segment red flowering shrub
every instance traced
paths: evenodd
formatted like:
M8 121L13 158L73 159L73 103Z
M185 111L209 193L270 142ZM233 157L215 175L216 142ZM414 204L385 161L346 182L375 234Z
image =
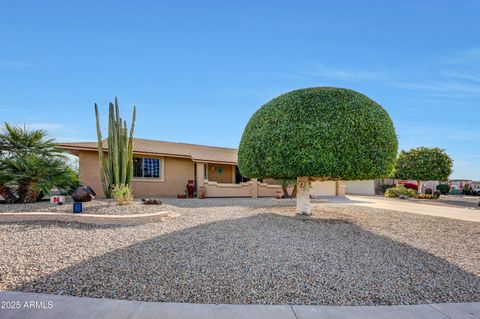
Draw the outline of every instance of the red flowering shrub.
M404 185L405 188L414 189L412 190L418 191L418 185L415 183L406 181L402 181L400 182L399 183L399 184Z

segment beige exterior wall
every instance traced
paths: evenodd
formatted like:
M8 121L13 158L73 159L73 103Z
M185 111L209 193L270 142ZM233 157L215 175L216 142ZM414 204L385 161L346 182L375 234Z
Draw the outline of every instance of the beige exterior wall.
M310 194L315 197L316 196L336 196L337 194L337 185L336 181L314 181L312 182L311 183Z
M312 181L310 187L310 195L314 197L319 196L345 196L345 190L346 186L344 181ZM263 182L272 185L279 185L279 183L276 179L268 178L263 180ZM287 192L291 195L295 186L287 187Z
M184 193L188 180L194 180L194 162L189 159L166 157L157 157L162 159L163 170L161 179L146 179L134 178L132 182L133 191L135 196L174 196ZM80 182L85 185L90 185L96 192L98 196L103 196L103 192L99 174L99 170L98 153L90 151L79 151ZM138 157L143 157L139 155ZM153 158L153 156L148 156Z
M204 183L206 197L252 197L252 182L239 183L241 184L221 183L215 182L213 181L205 180Z
M353 181L347 181L345 182L346 186L346 194L357 195L375 195L375 180L357 180Z
M271 185L264 183L260 183L254 179L250 181L237 184L227 183L220 183L212 181L206 180L204 182L206 197L250 197L254 198L261 197L276 197L278 193L283 194L281 186L277 185Z
M234 176L234 166L232 165L218 164L209 163L208 165L207 163L207 168L208 174L207 172L208 180L211 181L215 181L221 183L235 183ZM223 168L223 172L220 174L218 173L217 168Z
M98 158L98 153L89 151L79 151L79 173L80 183L83 185L88 185L92 187L97 194L97 196L103 196L103 190L100 178L100 170Z

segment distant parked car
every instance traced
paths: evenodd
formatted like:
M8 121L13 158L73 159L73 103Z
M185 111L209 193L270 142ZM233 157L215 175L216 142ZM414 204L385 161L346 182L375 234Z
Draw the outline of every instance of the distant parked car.
M480 188L477 188L473 189L474 193L478 195L480 195Z

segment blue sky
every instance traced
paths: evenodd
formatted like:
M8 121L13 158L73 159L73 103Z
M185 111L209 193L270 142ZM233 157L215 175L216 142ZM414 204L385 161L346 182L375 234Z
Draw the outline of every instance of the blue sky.
M33 128L45 128L59 141L96 140L93 104L98 103L105 120L108 102L118 95L124 118L130 118L132 104L137 105L136 137L231 147L237 147L245 125L254 111L273 97L290 90L315 86L335 86L351 88L367 95L382 105L390 114L395 124L401 149L424 145L444 147L455 161L453 178L480 179L480 35L479 27L480 1L209 1L13 1L3 4L0 17L0 121L28 125Z

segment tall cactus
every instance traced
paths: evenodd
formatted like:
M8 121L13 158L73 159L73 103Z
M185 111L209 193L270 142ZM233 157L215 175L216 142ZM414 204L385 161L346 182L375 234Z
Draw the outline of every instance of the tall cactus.
M100 176L104 193L107 198L111 198L111 192L113 185L126 185L131 186L131 182L133 174L133 140L134 128L136 117L136 107L134 106L130 132L128 135L127 125L126 121L123 121L119 113L118 99L115 96L115 104L109 103L109 118L107 144L108 150L108 157L106 158L103 151L103 144L97 103L95 103L95 109L98 144L98 152L100 167Z

